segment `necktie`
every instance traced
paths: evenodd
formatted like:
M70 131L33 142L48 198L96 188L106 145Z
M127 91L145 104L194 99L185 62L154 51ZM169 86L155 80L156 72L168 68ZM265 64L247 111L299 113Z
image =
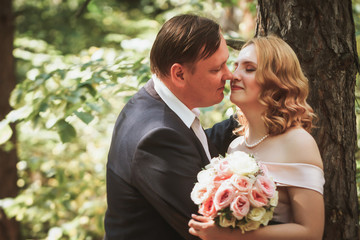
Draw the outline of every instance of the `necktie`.
M196 116L195 119L191 126L195 134L198 138L202 144L208 158L210 161L211 157L209 151L207 139L204 131L201 126L199 119Z

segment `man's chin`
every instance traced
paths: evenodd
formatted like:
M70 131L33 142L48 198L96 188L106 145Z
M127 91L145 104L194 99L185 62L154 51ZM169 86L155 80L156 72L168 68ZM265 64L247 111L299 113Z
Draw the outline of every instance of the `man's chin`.
M211 105L219 104L224 98L224 96L220 97L219 97L216 102L215 102Z
M224 98L224 93L222 93L219 97L219 99L217 103L220 103Z

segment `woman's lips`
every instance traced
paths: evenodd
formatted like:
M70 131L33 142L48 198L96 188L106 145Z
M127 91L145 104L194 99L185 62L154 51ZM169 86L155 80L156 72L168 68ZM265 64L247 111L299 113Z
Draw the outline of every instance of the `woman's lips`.
M242 90L245 88L238 86L232 85L231 88L232 92L234 90Z

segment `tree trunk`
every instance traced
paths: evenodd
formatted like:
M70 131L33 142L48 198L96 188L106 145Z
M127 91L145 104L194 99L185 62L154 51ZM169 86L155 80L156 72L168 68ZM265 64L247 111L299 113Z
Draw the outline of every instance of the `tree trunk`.
M359 239L358 216L358 204L356 182L356 163L355 159L356 143L355 88L356 74L358 70L358 58L356 50L355 31L352 13L352 4L350 0L314 0L310 1L296 0L279 1L275 0L258 0L258 14L256 35L266 35L273 33L284 39L294 50L298 56L305 74L309 78L310 90L309 102L319 117L318 126L313 133L318 144L323 160L326 183L324 192L326 216L324 239L342 240L347 239Z
M11 109L9 102L9 97L11 92L15 86L16 82L15 76L14 59L12 53L13 49L14 29L14 21L12 13L12 0L0 0L0 77L0 120L2 120ZM17 171L16 167L17 159L15 146L11 151L6 151L0 147L0 181L1 185L0 190L0 199L8 197L15 197L18 191L17 184ZM12 240L19 239L19 227L17 222L13 219L8 219L2 209L0 209L0 240ZM13 134L13 138L11 140L14 147L15 145L15 134Z

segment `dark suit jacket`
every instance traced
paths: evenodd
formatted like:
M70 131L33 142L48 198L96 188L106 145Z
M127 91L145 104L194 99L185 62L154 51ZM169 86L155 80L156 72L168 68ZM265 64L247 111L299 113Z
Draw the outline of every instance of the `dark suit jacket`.
M153 88L153 81L151 80L131 98L121 112L115 125L112 141L108 157L107 170L107 195L108 207L105 218L106 239L127 240L161 240L198 239L188 233L188 222L191 217L191 213L197 213L198 207L190 200L190 194L196 180L197 173L209 162L201 143L191 129L187 128L180 118L164 103ZM236 123L232 118L216 125L207 132L209 139L209 147L212 158L220 153L224 154L229 144L234 137L231 132Z

